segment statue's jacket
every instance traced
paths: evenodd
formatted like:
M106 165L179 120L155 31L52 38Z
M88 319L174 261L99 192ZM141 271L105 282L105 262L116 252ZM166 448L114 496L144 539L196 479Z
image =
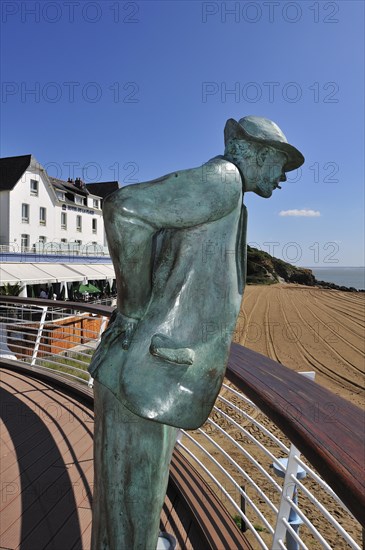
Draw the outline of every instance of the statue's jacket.
M152 193L157 201L161 219L154 237L154 260L152 278L152 294L147 310L138 325L128 350L124 350L118 341L113 344L94 376L99 382L109 388L121 403L134 413L144 418L186 429L194 429L203 424L209 415L222 383L241 302L245 279L247 211L242 202L242 178L236 166L221 157L216 157L200 167L173 173L158 180L128 187L124 193L138 193L140 201Z

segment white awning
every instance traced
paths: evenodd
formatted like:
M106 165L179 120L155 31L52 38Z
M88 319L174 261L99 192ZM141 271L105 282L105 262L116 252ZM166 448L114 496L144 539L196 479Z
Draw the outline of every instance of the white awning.
M87 279L97 280L100 279L115 278L114 268L112 264L98 264L72 264L68 266L78 273L80 273L83 277L87 277Z
M2 264L0 271L0 283L9 283L14 284L18 282L27 283L29 284L36 283L40 280L46 282L54 282L57 280L42 270L41 265L37 265L23 262L25 263L10 263Z
M24 284L37 284L68 281L83 281L85 277L89 279L95 280L115 278L114 270L112 264L99 264L91 266L88 264L80 264L38 263L36 264L23 262L25 263L3 263L0 267L0 285L6 283L14 284L20 282Z
M75 281L82 281L83 277L77 272L73 271L69 264L60 264L44 263L42 264L33 264L40 268L46 277L49 277L49 282Z
M0 285L6 283L14 283L20 281L16 278L17 277L13 275L8 271L6 271L1 265L0 268Z

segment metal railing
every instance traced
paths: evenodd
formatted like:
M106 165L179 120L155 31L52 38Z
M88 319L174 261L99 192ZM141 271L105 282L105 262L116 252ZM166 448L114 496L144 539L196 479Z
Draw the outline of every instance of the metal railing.
M210 417L204 426L192 433L180 432L179 444L209 485L221 499L255 548L271 549L300 548L350 548L360 550L362 533L360 525L331 488L301 456L300 451L277 430L251 401L231 386L224 384Z
M342 502L331 484L326 483L306 458L269 417L231 381L226 381L206 425L192 432L180 432L177 443L180 449L192 462L210 487L218 496L254 548L272 549L349 548L360 550L362 538L361 525ZM26 364L33 370L56 371L74 382L92 386L92 379L86 370L112 309L101 305L56 302L48 300L0 297L0 357ZM288 416L288 424L292 423L293 411ZM303 387L310 382L303 377ZM315 437L314 432L307 437ZM318 455L322 454L318 447Z
M16 360L35 368L43 370L57 371L69 379L92 386L92 379L87 370L93 353L107 324L108 316L84 310L90 310L94 307L88 304L86 308L84 303L70 305L66 303L44 300L32 300L33 304L23 305L7 303L3 304L0 299L0 356L12 360ZM48 301L50 305L42 305ZM33 303L38 301L39 305Z
M28 246L17 243L0 244L0 254L11 255L25 254L28 255L34 254L44 256L52 255L69 256L83 256L87 257L94 256L100 256L111 257L107 246L91 242L83 244L76 242L70 241L66 243L50 241L48 242L36 242Z

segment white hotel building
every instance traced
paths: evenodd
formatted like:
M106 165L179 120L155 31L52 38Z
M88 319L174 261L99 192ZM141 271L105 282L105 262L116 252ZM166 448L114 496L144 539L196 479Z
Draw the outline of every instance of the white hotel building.
M91 267L87 267L89 257L91 264L97 262L96 257L105 256L105 264L109 263L109 268L104 270L110 280L112 267L110 261L105 234L101 207L103 198L119 187L118 182L108 182L89 184L84 184L80 179L64 181L51 177L32 155L0 158L0 252L2 261L0 277L0 284L18 281L26 284L48 282L59 282L66 279L66 274L62 279L61 272L73 265L73 271L77 271L74 261L79 257L78 263L84 265L81 275L74 278L75 281L86 279L97 279L97 272L91 273ZM37 266L39 271L44 265L43 261L52 262L52 256L54 262L58 262L60 277L36 277ZM26 275L30 270L29 262L33 262L34 276ZM12 262L11 254L15 254L12 266L7 262ZM11 273L11 267L14 274L13 278L7 274ZM65 258L65 263L60 259L60 255ZM19 253L22 254L20 266L19 259ZM67 278L71 280L71 272ZM100 271L100 258L98 265ZM50 265L48 271L52 271Z
M100 253L107 252L107 248L102 217L101 205L103 196L95 193L94 188L102 190L103 186L110 188L110 183L114 183L114 189L118 187L117 182L110 182L86 185L78 179L65 182L49 176L32 155L0 159L0 245L9 247L10 251L56 251L58 245L62 249L83 250L94 249Z

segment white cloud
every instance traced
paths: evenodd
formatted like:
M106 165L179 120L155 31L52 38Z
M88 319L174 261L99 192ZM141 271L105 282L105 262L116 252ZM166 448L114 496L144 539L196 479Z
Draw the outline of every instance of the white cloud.
M279 216L285 216L306 217L317 217L321 216L320 211L317 211L309 209L300 209L302 210L296 209L292 209L294 210L284 210L280 211Z

